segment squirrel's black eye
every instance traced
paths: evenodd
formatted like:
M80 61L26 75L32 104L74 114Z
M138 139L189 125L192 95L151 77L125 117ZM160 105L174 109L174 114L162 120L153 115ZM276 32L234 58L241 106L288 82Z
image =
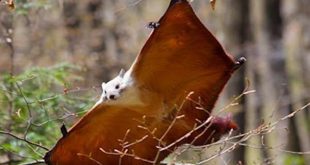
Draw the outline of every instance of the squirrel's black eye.
M119 84L115 86L115 89L119 89Z
M108 92L104 91L105 94L108 94L106 93Z

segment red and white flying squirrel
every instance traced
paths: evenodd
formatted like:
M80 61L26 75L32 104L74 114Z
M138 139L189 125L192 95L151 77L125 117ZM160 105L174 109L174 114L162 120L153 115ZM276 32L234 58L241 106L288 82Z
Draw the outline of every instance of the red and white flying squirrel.
M77 164L90 165L105 164L112 165L116 164L133 165L158 163L177 147L183 144L188 143L195 145L202 145L219 139L221 135L236 127L235 123L229 118L216 118L207 125L202 125L210 116L213 107L220 93L233 72L244 62L243 58L236 62L226 53L218 41L200 21L195 14L187 0L171 0L170 6L158 23L152 25L156 27L132 65L127 72L121 71L119 75L110 81L102 84L103 93L96 105L75 124L68 132L63 128L63 136L57 143L53 149L46 154L45 159L46 163L56 165ZM114 152L109 154L103 151Z

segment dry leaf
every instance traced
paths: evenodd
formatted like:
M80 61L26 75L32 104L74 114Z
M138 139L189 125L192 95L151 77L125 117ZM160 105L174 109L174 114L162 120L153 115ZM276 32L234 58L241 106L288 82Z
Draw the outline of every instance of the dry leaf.
M215 8L216 0L210 0L210 3L213 10L215 10Z
M8 0L6 3L9 8L11 9L15 9L15 5L14 0Z
M21 117L21 111L22 109L21 108L17 110L16 114L20 119Z

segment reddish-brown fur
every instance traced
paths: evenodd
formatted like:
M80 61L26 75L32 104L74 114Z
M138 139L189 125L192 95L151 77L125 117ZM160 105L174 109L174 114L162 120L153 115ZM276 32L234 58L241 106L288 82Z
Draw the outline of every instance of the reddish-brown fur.
M159 27L155 29L139 55L133 65L132 75L134 79L134 87L140 91L140 96L144 106L128 106L108 105L103 102L92 109L77 123L73 126L66 136L60 139L52 150L47 154L46 159L48 163L57 165L70 164L96 165L95 160L103 164L111 165L119 163L120 156L103 153L100 148L106 151L122 150L118 139L123 139L127 131L130 130L126 138L130 144L148 134L146 139L127 148L128 152L144 159L154 160L157 152L158 141L154 139L153 135L138 126L144 124L140 121L145 121L144 125L151 130L156 129L154 134L158 139L167 133L162 140L163 145L169 145L185 135L193 129L195 125L199 124L198 120L202 122L207 120L218 96L234 70L234 62L225 52L222 47L214 37L203 25L199 20L186 0L181 0L171 5L159 22ZM196 136L203 133L193 144L200 145L211 142L211 139L218 140L220 136L236 126L230 119L215 118L206 131L204 127L195 131L188 137L177 143L167 150L160 153L158 162L166 156L176 147L182 144L191 143ZM126 165L135 164L149 164L125 155L122 159L122 164ZM205 111L197 109L198 105L190 100L199 101ZM176 115L184 115L184 117L178 120L172 125ZM166 132L171 124L173 128ZM186 101L186 96L191 99Z

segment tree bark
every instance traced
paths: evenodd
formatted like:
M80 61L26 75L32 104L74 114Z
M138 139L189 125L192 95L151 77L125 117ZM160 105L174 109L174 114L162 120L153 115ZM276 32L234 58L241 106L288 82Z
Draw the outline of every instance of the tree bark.
M284 34L285 34L283 39L286 58L286 71L288 76L289 84L289 88L292 110L296 110L304 105L310 101L309 96L309 74L305 71L309 70L310 65L309 64L310 53L309 48L310 43L309 39L310 35L310 27L308 19L309 19L309 12L305 6L309 6L310 2L308 1L297 0L297 1L284 0L282 8L282 12L284 16L285 23ZM309 121L309 114L305 111L300 111L293 119L296 130L294 130L290 133L297 133L301 151L305 152L310 150L310 134L309 127L307 128ZM310 163L310 155L303 155L307 164Z

